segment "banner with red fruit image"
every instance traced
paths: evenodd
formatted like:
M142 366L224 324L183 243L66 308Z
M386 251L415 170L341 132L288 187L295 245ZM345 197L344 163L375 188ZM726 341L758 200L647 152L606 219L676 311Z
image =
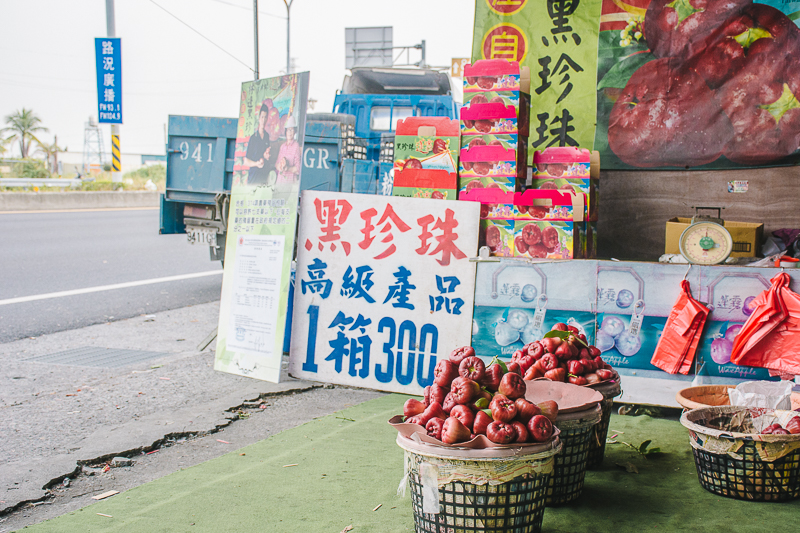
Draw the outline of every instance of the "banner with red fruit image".
M576 51L592 42L594 57L554 55L554 44L567 45L558 38L570 34L531 21L531 2L514 2L526 5L513 13L501 14L489 7L493 0L477 0L472 60L499 56L487 44L498 18L508 27L539 28L526 37L525 64L531 68L532 111L530 143L534 150L544 135L553 134L553 116L575 127L574 131L556 130L555 145L592 146L600 152L603 169L719 169L800 164L800 42L800 1L774 0L755 3L750 0L601 0L601 11L590 20L595 5L584 0L550 0L538 4L546 17L570 25L581 38ZM596 98L595 105L564 105L583 97L591 84ZM586 81L586 71L595 71L596 79ZM587 129L595 130L590 139L584 135ZM551 146L549 136L540 146Z

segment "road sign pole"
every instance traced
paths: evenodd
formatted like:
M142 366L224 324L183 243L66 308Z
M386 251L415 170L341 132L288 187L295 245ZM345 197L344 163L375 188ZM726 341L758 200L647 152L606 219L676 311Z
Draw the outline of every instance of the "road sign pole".
M122 178L120 162L119 127L117 124L111 124L112 152L112 182L122 182ZM115 37L115 11L114 0L106 0L106 10L107 32L107 37ZM118 89L121 91L121 87Z

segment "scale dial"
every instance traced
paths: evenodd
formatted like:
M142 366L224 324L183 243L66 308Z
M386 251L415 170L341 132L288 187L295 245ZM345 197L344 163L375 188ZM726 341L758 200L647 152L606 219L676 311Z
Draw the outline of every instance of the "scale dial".
M722 263L727 259L732 251L733 243L730 233L722 225L712 222L698 222L692 224L684 230L680 237L679 244L681 253L690 263L702 265L713 265Z

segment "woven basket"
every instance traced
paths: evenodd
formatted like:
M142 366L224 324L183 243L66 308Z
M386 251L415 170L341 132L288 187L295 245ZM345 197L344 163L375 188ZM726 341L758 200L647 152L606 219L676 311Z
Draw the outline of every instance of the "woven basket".
M687 388L680 391L676 396L676 400L680 405L686 409L696 409L708 407L730 405L727 388L735 388L735 385L707 385ZM800 393L794 391L791 396L792 409L796 410L800 408Z
M590 447L594 434L594 427L602 420L602 406L598 404L581 412L560 414L554 425L560 430L559 437L563 446L561 453L556 456L554 469L547 490L546 506L553 506L572 502L582 494Z

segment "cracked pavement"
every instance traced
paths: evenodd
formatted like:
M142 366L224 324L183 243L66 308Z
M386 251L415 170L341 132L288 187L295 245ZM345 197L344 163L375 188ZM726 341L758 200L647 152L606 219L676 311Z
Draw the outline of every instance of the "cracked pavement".
M214 302L16 341L0 346L0 457L5 459L0 468L0 533L47 519L95 502L90 497L106 490L123 490L223 454L309 420L381 395L375 391L337 387L292 379L285 372L279 385L214 371L214 343L201 352L198 346L217 325L219 304ZM161 352L164 356L118 368L95 368L32 362L24 359L85 346ZM134 458L133 466L103 469L116 455Z

